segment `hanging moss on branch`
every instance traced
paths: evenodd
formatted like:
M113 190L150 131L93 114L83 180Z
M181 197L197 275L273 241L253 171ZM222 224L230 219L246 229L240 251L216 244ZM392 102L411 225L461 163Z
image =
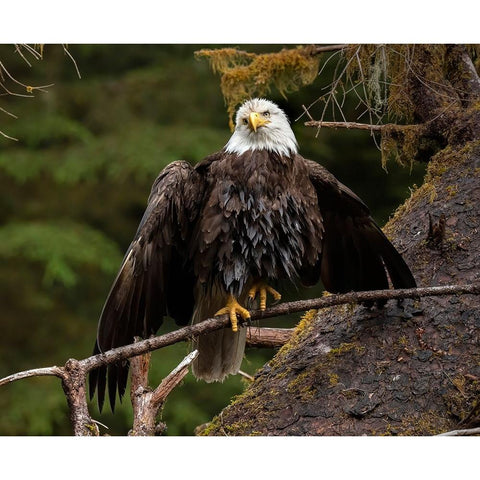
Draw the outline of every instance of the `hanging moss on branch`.
M433 93L435 93L440 106L444 108L449 105L455 97L455 89L445 79L447 45L424 45L410 44L398 45L368 44L366 45L351 45L343 50L343 55L346 66L344 72L346 84L361 85L365 103L368 109L380 116L387 115L391 121L398 120L409 122L415 121L416 99L416 83L419 82Z
M246 99L255 96L266 96L270 91L272 86L276 87L281 94L285 95L313 82L318 75L320 58L315 54L314 47L300 47L292 49L283 49L278 52L263 54L256 54L243 51L233 48L228 48L212 50L206 49L195 52L197 58L207 58L214 72L221 74L221 89L227 105L230 127L233 131L233 117L237 106Z
M402 166L412 168L415 159L419 150L419 144L423 137L423 133L425 129L425 125L404 125L386 124L381 130L381 141L382 167L386 170L387 161L392 158Z

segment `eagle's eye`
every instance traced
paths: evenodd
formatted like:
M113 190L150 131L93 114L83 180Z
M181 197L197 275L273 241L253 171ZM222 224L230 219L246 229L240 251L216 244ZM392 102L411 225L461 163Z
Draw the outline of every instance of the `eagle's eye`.
M248 125L248 119L246 118L243 119L243 124L246 125Z
M264 111L262 115L267 118L270 117L270 112L268 111Z

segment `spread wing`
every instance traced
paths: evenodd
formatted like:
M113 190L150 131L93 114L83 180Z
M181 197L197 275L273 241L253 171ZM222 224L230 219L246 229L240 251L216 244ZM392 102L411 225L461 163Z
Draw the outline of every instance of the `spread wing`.
M368 208L359 197L324 168L313 161L305 160L308 166L310 179L316 189L319 207L323 218L324 230L319 274L326 289L333 293L341 293L353 291L384 289L389 287L388 277L394 288L416 288L416 282L409 268L401 256L387 238L371 216Z
M167 166L160 174L153 185L146 209L135 236L126 253L119 271L108 296L100 317L94 355L133 342L135 336L146 338L158 330L165 315L169 315L179 324L188 324L192 313L194 300L193 296L194 280L191 266L188 260L188 244L192 228L198 213L204 184L202 176L185 161L177 161ZM125 391L129 365L127 361L121 364L115 364L92 371L89 378L90 398L97 392L100 411L103 406L107 380L111 407L114 409L117 390L121 399Z

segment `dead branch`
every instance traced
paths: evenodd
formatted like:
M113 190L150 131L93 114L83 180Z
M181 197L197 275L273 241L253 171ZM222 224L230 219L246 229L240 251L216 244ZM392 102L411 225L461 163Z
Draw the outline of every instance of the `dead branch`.
M347 47L348 47L348 44L336 44L332 45L313 46L311 50L311 54L316 55L316 54L320 54L326 52L342 50Z
M292 328L272 328L253 326L249 326L247 330L246 340L247 346L252 347L274 348L283 346L292 336L294 329Z
M86 381L87 373L81 362L74 359L69 359L65 365L62 375L62 387L65 393L70 413L70 418L75 436L99 436L99 431L98 426L91 418L88 410L86 386Z
M0 380L0 386L25 378L33 377L38 376L56 376L63 379L63 367L51 366L53 367L49 367L33 369L16 373L6 377Z
M252 382L254 381L254 377L247 373L239 369L238 374L250 382Z
M131 362L131 398L134 415L134 421L132 430L128 434L132 436L150 436L162 434L166 427L163 423L156 423L156 418L171 391L180 383L188 372L189 366L198 355L198 351L194 350L188 355L184 359L168 376L164 378L158 387L153 391L148 388L148 374L150 359L150 351L144 355L133 358Z
M355 122L341 122L321 121L311 120L304 123L305 126L312 127L320 128L324 127L337 129L335 128L355 129L376 131L380 131L384 128L391 125L387 124L383 125L367 124ZM399 127L398 125L395 125L395 129Z

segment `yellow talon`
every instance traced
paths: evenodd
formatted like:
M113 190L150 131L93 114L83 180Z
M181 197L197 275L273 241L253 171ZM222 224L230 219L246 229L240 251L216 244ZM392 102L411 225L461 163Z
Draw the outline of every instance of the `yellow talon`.
M240 305L233 295L229 295L226 306L218 311L215 315L217 316L219 315L228 314L231 322L233 332L238 331L238 327L237 314L238 314L245 320L250 320L250 315L249 311Z
M253 301L258 293L260 298L260 310L265 310L266 308L267 293L270 293L273 297L275 301L281 300L281 294L270 286L263 282L259 282L254 284L250 290L249 289L248 295Z

